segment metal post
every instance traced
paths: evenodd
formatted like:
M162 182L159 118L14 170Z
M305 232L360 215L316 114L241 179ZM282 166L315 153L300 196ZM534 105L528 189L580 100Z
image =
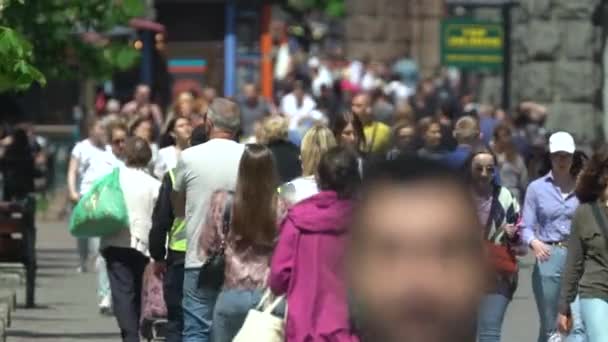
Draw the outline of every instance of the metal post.
M235 29L235 20L237 7L234 0L228 0L225 6L225 28L224 51L224 73L225 71L224 79L224 96L229 97L234 95L236 87L236 55L237 45Z
M502 71L503 78L502 101L502 105L503 109L508 110L510 107L510 88L511 66L511 40L510 42L511 34L511 6L508 4L504 4L501 9L502 13L502 17L504 30L504 36L503 40L504 44L503 53L503 73Z
M261 33L260 41L261 53L261 72L260 74L262 95L269 100L272 100L273 90L273 69L271 52L272 54L272 39L270 31L271 15L272 11L270 3L265 3L262 8Z
M153 63L154 45L155 45L153 32L148 30L144 30L141 35L142 39L143 46L142 51L141 74L141 83L145 84L152 87L153 83Z

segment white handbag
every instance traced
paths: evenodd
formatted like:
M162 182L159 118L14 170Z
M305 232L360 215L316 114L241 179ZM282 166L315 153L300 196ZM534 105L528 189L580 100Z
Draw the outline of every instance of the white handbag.
M249 310L247 316L243 325L233 340L233 342L284 342L285 328L285 320L287 316L287 308L283 318L277 317L272 314L273 310L285 299L283 295L278 297L269 305L265 306L274 297L268 288L265 292L256 308Z

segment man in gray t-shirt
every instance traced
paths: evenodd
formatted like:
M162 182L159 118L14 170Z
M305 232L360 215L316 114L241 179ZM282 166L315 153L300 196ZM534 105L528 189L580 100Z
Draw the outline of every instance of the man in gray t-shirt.
M243 87L243 96L238 100L241 113L241 129L243 137L250 137L255 135L255 123L260 121L271 113L271 108L268 102L259 95L256 85L249 83Z
M174 188L174 204L176 216L184 216L185 220L188 244L186 253L183 291L184 295L183 300L184 325L183 342L200 341L208 342L214 304L218 293L213 290L199 288L198 283L200 268L204 262L206 257L200 250L199 239L209 207L209 199L216 190L235 190L238 168L244 147L233 140L240 127L240 115L238 105L228 99L217 98L210 104L206 125L210 140L206 143L189 148L183 151L176 167L176 176Z

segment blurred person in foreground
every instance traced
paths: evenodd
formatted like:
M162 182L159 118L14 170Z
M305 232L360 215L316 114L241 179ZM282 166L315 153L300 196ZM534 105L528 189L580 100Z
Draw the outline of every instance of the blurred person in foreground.
M532 249L536 257L536 261L532 275L532 285L540 320L538 342L546 342L556 329L556 318L558 314L558 305L560 293L560 280L563 273L568 252L568 240L571 233L572 218L576 209L579 205L579 201L574 192L575 188L576 175L572 174L573 155L575 151L575 143L573 138L568 132L556 132L549 138L549 151L551 155L551 171L544 176L531 183L528 187L523 208L523 219L522 234L523 242ZM572 342L584 341L584 329L581 321L579 301L575 300L571 306L574 319L574 327L567 341Z
M286 342L326 341L343 342L358 342L359 340L352 329L348 311L347 290L344 275L344 259L352 211L352 201L356 194L360 180L359 168L356 156L349 148L335 147L325 153L322 157L315 175L320 192L313 196L294 205L288 212L280 227L280 235L271 261L269 285L274 294L279 295L285 294L287 299Z
M267 117L262 123L260 141L265 144L271 151L275 159L280 181L282 183L290 181L298 177L302 174L302 170L300 158L300 151L298 147L288 140L288 120L280 116Z
M347 263L349 284L352 291L354 314L363 341L404 342L416 342L475 341L475 329L478 306L486 285L485 265L483 255L481 228L468 185L459 174L437 162L415 157L380 162L367 172L359 202L355 207Z
M489 258L489 264L491 272L488 276L489 283L480 306L478 317L478 342L500 342L502 327L507 308L512 299L517 287L518 275L518 266L516 256L519 251L525 252L525 247L522 248L521 239L516 225L519 219L520 211L519 201L507 188L497 184L495 174L497 170L497 159L490 149L480 146L473 149L471 156L465 165L465 172L470 183L477 210L479 220L483 227L482 233Z
M365 147L364 152L368 154L383 154L389 149L391 131L389 126L379 121L375 120L371 104L371 99L369 95L365 93L361 93L353 97L351 105L352 114L356 115L363 125L366 146Z
M572 223L572 230L568 242L568 252L565 269L562 277L558 321L558 330L565 334L570 332L573 323L571 305L575 301L577 294L580 295L581 318L585 327L585 331L588 342L599 342L608 341L608 325L605 320L608 315L608 164L608 150L604 147L593 155L589 163L577 179L576 194L582 204L575 211Z

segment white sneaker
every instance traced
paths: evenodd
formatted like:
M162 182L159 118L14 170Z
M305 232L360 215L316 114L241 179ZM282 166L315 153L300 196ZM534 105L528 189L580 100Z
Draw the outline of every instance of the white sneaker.
M109 295L105 295L107 296L104 296L99 305L99 312L104 315L111 315L112 313L111 296Z

